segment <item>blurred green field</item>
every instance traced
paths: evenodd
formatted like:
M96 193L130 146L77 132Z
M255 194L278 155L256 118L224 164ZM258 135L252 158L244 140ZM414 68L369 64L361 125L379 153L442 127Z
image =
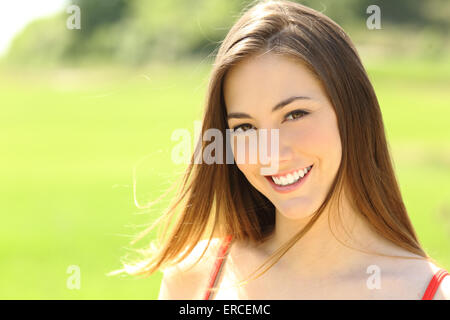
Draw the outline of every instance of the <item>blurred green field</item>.
M174 129L185 128L193 132L193 120L200 120L210 67L208 61L168 66L152 66L136 71L116 69L33 71L4 69L0 73L0 147L2 154L0 161L0 209L2 220L0 227L0 299L153 299L157 297L161 275L157 274L147 279L134 279L130 277L106 277L106 273L119 267L119 259L131 250L145 245L145 239L132 247L128 242L163 209L165 202L150 210L137 208L133 196L133 168L136 169L136 199L141 206L157 198L181 172L182 166L172 165L170 152L176 142L170 140ZM387 133L403 195L413 223L425 248L443 267L450 268L450 62L384 61L366 64L382 107ZM69 275L66 269L72 265L80 266L82 287L78 290L69 290L66 284Z

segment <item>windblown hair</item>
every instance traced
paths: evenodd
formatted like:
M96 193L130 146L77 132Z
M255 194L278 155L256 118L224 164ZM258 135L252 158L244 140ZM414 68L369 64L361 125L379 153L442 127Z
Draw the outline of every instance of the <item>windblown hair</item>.
M353 44L344 30L328 17L312 9L294 2L281 1L259 1L247 9L232 27L218 50L210 77L202 123L202 133L211 128L218 128L224 137L228 128L223 90L223 82L228 70L243 60L255 55L267 52L295 59L307 67L320 82L333 106L337 119L342 147L342 156L339 170L323 203L314 213L307 225L272 255L258 270L266 266L261 275L277 262L313 225L327 206L340 198L340 194L344 189L356 211L384 238L418 256L429 259L419 242L405 208L394 172L387 144L381 112L374 90ZM166 219L164 230L155 249L140 250L146 257L140 263L126 266L119 271L135 275L149 276L157 270L181 262L202 239L208 239L208 246L213 237L224 237L231 234L234 240L256 243L262 243L273 233L275 222L275 207L267 198L253 187L235 164L194 164L194 154L184 176L176 197L161 219ZM208 144L200 138L196 146L196 153L205 148ZM175 208L181 205L182 209L175 220ZM139 238L148 233L155 225L142 232Z

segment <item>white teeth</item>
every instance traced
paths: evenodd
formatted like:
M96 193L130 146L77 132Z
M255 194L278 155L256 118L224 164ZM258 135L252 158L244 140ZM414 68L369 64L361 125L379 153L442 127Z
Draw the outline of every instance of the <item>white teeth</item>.
M287 179L289 184L293 183L294 181L294 176L292 174L288 174Z
M273 177L272 175L272 180L273 180L275 184L284 186L287 185L292 184L296 182L307 174L312 167L313 166L311 166L301 170L296 171L293 173L291 173L286 176L278 177Z

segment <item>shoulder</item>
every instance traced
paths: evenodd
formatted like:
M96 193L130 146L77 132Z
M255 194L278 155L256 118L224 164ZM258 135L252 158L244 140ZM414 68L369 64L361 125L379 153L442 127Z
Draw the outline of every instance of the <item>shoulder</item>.
M217 238L213 238L208 246L208 239L202 240L198 243L187 257L177 264L162 270L163 276L158 299L162 300L195 299L202 299L208 283L210 273L212 269L222 239ZM203 251L204 255L202 256Z
M448 270L449 269L444 269L448 272L449 272L449 275L445 276L443 280L441 281L433 299L434 300L450 300L450 273Z
M384 275L386 281L382 281L387 285L388 290L394 299L421 299L433 277L441 268L436 265L432 262L424 259L395 259L397 260L393 266L385 268L387 269ZM434 298L435 300L444 299L450 299L450 276L447 276L440 284Z
M418 271L419 279L425 280L422 286L423 290L421 293L421 299L425 292L430 282L435 274L442 268L438 266L432 262L428 261L422 261L423 265L422 269ZM439 285L433 298L433 300L450 300L450 274L441 281ZM410 277L412 278L413 276L411 273Z

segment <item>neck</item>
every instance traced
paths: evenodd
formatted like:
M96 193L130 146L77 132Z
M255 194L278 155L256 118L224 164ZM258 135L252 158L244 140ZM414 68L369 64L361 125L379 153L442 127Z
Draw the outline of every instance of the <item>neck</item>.
M369 265L365 265L368 254L357 250L363 250L373 252L381 252L391 254L398 254L398 249L376 233L373 230L363 217L352 209L348 201L343 200L339 211L326 208L305 235L289 249L277 263L284 270L294 270L299 277L306 277L310 279L345 276L354 271L363 269L363 273ZM288 219L276 209L276 219L275 230L272 236L262 245L262 249L265 254L271 254L290 239L308 223L311 217L297 220Z

